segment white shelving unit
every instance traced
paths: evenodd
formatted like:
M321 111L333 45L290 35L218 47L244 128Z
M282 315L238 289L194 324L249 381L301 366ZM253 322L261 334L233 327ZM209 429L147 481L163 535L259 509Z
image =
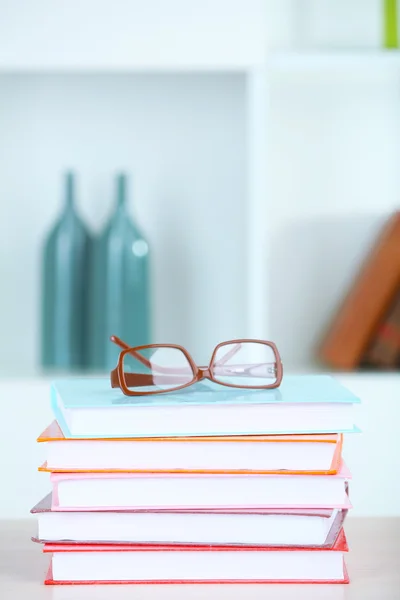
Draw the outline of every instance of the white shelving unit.
M264 336L277 340L288 368L313 368L314 345L385 217L398 204L398 139L397 74L400 69L399 52L313 49L296 53L291 36L293 3L273 0L244 0L192 3L183 0L111 1L86 0L78 9L69 2L61 7L50 0L10 4L0 22L0 168L0 272L8 284L0 302L0 324L9 343L0 345L0 372L34 371L38 361L40 244L60 205L61 170L74 166L80 177L80 205L83 216L96 232L111 211L112 175L121 168L131 171L134 179L134 209L153 247L154 338L173 339L190 347L199 361L207 360L210 348L221 339L237 336Z

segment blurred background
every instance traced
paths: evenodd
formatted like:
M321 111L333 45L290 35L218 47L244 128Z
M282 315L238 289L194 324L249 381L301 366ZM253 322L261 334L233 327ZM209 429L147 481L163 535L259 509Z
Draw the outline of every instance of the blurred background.
M47 485L36 471L39 459L34 437L50 420L48 385L55 373L106 372L119 354L107 352L109 334L117 334L130 343L167 342L185 345L198 364L207 363L217 342L239 337L266 338L278 344L286 372L335 371L342 381L361 396L365 407L360 424L367 433L362 450L352 438L348 448L357 478L354 488L359 514L397 514L400 507L400 487L388 499L376 498L365 451L377 470L383 458L398 470L399 447L386 428L397 424L399 336L393 311L400 281L399 234L396 218L400 189L399 150L400 146L399 73L396 2L389 0L90 0L65 2L49 0L0 0L0 391L5 412L0 434L17 459L3 469L15 491L30 487L31 493L3 505L4 516L23 516ZM347 314L361 316L351 357L341 363L340 358L352 328L337 321L343 301L356 294ZM390 361L366 356L386 321L392 322ZM369 274L369 287L360 289L360 276L390 222L390 254L383 253ZM379 283L376 274L389 272L391 276ZM363 307L372 300L373 307L364 318ZM320 350L325 341L332 352Z

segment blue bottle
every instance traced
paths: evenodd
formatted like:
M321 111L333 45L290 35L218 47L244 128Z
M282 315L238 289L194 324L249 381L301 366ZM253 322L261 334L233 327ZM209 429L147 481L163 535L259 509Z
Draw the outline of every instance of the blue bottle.
M116 197L116 205L110 220L96 242L93 260L92 287L92 301L91 366L96 369L107 371L115 367L120 349L109 341L110 335L115 334L132 346L147 344L151 342L150 327L149 246L141 231L129 216L127 204L127 178L123 173L117 176Z
M84 368L86 363L88 336L88 282L92 241L90 234L75 210L75 190L73 173L68 172L65 179L65 202L62 214L48 235L44 245L42 283L42 366L71 370Z

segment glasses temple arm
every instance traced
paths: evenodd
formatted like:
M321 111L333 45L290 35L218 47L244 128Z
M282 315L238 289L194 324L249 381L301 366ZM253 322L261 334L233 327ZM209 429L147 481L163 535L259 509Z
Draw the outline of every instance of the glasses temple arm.
M114 335L110 335L110 340L124 350L129 349L130 346L123 341L118 337Z
M224 368L219 366L213 368L214 375L227 377L231 376L237 378L250 376L256 378L263 378L267 377L272 378L276 373L276 362L267 362L263 363L248 365L234 365L230 371L229 366ZM265 366L269 366L270 368L268 374L262 373L252 373L252 370ZM239 367L243 370L237 371L234 370Z
M129 354L130 354L145 366L150 369L151 369L152 366L150 362L142 355L138 352L137 352L127 344L124 342L118 337L114 335L110 335L110 340L124 350L129 350Z
M110 336L110 340L124 350L129 350L129 354L131 355L140 362L146 367L151 370L156 370L160 373L182 374L187 372L187 368L182 369L171 367L164 367L155 363L153 363L144 357L141 353L136 351L135 348L132 348L118 337L114 335ZM192 372L192 369L189 371Z
M215 366L222 366L239 351L241 347L241 346L240 342L233 347L223 356L215 363Z

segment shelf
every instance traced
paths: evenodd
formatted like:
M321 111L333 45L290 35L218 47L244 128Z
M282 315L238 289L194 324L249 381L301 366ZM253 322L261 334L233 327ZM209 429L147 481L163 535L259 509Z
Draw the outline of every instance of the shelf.
M334 50L336 51L285 52L273 54L268 62L269 68L274 72L290 72L288 73L328 70L330 74L333 70L342 72L348 70L353 71L358 69L362 70L369 69L400 69L400 51L396 50L390 51L391 50L361 51L363 50L346 51Z
M92 56L80 61L75 56L67 60L54 57L22 57L18 60L4 60L0 53L0 74L14 73L29 74L97 74L154 73L248 73L255 69L264 68L274 73L300 73L324 70L343 72L347 71L377 69L400 69L400 50L369 50L295 51L271 52L266 59L252 51L248 53L236 52L226 53L205 51L199 43L197 48L190 52L165 53L161 54L137 51L124 60L119 57L107 59L103 58L95 60Z
M154 0L104 1L88 0L78 4L67 2L60 5L49 0L40 0L34 3L28 0L22 0L18 3L9 3L0 20L0 72L46 73L78 73L165 72L244 71L264 56L264 7L262 2L246 2L232 3L228 0L222 0L217 3L189 2L185 0Z

